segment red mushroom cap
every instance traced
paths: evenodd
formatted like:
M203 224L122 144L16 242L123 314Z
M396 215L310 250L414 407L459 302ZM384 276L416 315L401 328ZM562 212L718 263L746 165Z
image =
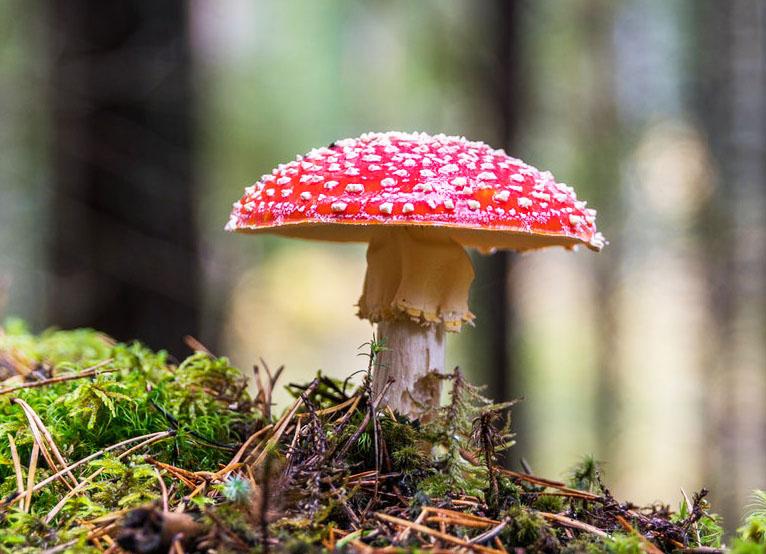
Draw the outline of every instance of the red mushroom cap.
M267 232L296 237L341 241L368 241L379 226L406 225L446 232L461 244L486 251L501 248L523 250L556 245L571 247L580 243L599 251L606 242L595 226L595 210L586 208L586 203L578 200L572 187L555 181L550 172L542 171L481 142L469 141L462 137L413 133L366 133L358 138L341 140L281 165L246 189L242 198L234 206L226 230L245 232Z

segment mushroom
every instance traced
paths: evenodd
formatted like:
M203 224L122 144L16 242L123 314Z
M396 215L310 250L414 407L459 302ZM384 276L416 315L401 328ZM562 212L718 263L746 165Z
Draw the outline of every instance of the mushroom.
M555 181L552 176L483 143L452 136L388 132L340 140L281 165L249 187L234 205L226 230L248 233L270 233L288 237L343 242L368 242L367 270L357 315L377 325L377 336L385 341L385 348L376 358L372 390L379 391L393 378L384 402L402 414L417 418L438 404L445 361L445 332L459 332L464 324L471 324L475 318L468 306L469 287L475 275L466 247L488 254L500 249L523 251L559 245L572 250L581 243L598 252L606 242L595 226L596 212L577 199L572 187Z

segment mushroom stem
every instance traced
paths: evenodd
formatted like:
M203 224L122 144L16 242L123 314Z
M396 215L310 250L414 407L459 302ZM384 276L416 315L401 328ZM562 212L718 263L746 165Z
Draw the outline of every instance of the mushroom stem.
M411 417L418 417L430 408L438 405L441 386L435 372L442 373L444 369L445 331L459 331L463 323L470 323L474 317L468 308L468 293L474 274L472 264L464 248L450 238L445 230L427 231L409 227L380 231L370 242L367 254L368 267L363 292L359 302L359 316L378 324L378 337L384 340L385 350L379 355L376 363L373 389L379 392L391 377L395 380L384 400L391 408Z
M377 335L385 340L385 349L376 358L373 380L373 391L381 391L390 378L394 380L386 395L385 403L400 413L416 418L429 409L438 405L441 393L441 381L439 374L444 372L445 352L445 333L442 325L431 325L423 326L408 319L384 320L377 325Z

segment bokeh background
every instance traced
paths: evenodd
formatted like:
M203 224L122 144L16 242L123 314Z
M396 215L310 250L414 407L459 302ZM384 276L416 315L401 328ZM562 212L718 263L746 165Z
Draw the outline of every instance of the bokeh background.
M478 273L472 295L478 325L451 339L449 358L499 398L525 397L513 416L519 442L509 461L517 466L523 456L537 474L560 477L585 453L606 461L606 481L617 496L643 502L663 499L677 506L684 490L710 487L715 508L726 516L729 530L738 524L751 489L766 486L766 3L759 0L420 0L239 0L195 1L3 0L0 4L0 316L19 315L35 328L93 326L185 355L182 337L188 333L247 370L254 364L285 365L287 381L307 379L318 369L342 377L364 366L357 347L371 338L372 328L353 316L364 273L364 247L228 235L222 230L231 204L246 186L280 162L335 139L372 130L415 130L461 134L499 146L569 183L599 211L599 226L612 244L600 254L558 251L476 258Z

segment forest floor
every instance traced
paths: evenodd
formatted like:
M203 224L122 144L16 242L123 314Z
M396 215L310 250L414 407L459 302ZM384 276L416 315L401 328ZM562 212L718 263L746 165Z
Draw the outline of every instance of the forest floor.
M598 462L586 457L577 464L566 483L503 467L503 453L514 445L509 423L513 403L494 404L458 372L442 377L450 387L449 401L420 421L411 421L384 407L368 386L370 368L381 345L368 344L369 361L361 387L317 375L310 383L287 385L295 400L285 412L273 413L271 399L281 371L257 366L249 380L224 358L215 356L191 338L187 341L193 354L181 362L136 343L121 344L94 330L52 331L33 336L20 321L9 321L0 332L0 552L135 552L139 553L356 551L363 552L455 551L493 553L518 552L723 552L721 520L710 511L704 490L689 495L676 510L666 505L639 506L614 498L604 482ZM736 553L766 552L766 499L761 493L761 503L731 543Z

